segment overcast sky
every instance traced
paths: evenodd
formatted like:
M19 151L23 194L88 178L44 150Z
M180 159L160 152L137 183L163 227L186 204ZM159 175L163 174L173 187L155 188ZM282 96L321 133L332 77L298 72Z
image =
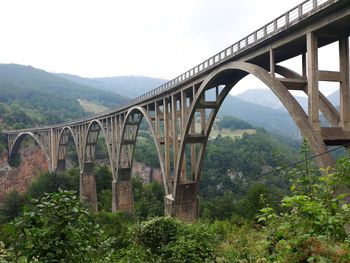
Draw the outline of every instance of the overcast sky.
M61 72L74 74L86 77L118 76L123 75L139 75L170 79L177 76L240 39L300 3L300 0L172 0L27 0L0 0L0 63L15 63L33 66L51 72Z

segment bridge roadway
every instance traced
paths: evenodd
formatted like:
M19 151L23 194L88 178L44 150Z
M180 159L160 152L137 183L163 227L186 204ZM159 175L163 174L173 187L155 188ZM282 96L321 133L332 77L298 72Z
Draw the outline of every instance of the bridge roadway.
M165 191L165 213L191 222L198 217L198 194L202 163L209 134L217 113L223 101L235 84L250 73L268 86L281 101L310 145L314 154L325 153L327 145L343 145L350 142L349 39L350 25L350 0L307 0L237 42L163 85L127 103L89 117L61 124L22 130L5 131L8 147L9 160L17 156L21 143L26 136L31 136L38 144L46 156L50 171L63 171L66 165L68 139L72 136L78 157L80 172L80 195L84 201L90 203L93 209L97 211L96 182L94 174L95 150L99 134L103 133L108 151L111 170L113 175L112 190L112 210L123 210L133 213L133 197L131 181L132 166L135 145L141 120L146 119L155 143L162 173ZM318 48L337 41L339 45L339 69L332 71L318 69ZM340 109L335 108L319 90L319 81L339 82L340 98ZM301 55L301 74L276 64L280 62ZM290 92L292 90L304 91L308 98L308 112L305 112ZM320 167L332 166L334 162L330 154L322 154L316 160ZM330 124L322 128L319 117L321 111Z

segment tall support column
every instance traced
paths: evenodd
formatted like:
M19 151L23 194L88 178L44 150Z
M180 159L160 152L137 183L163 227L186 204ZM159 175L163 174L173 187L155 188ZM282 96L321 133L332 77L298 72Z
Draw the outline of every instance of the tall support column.
M270 49L269 53L270 61L269 59L270 69L270 73L272 77L275 77L275 65L274 50L272 49Z
M309 122L315 132L320 132L321 130L319 118L319 101L318 78L318 43L317 36L313 32L307 33L307 64L308 82L307 80L308 86L308 112Z
M187 91L183 90L181 92L181 137L184 132L185 132L186 128L185 126L186 124L187 104L186 98L187 100L186 92ZM186 180L187 175L186 174L186 157L184 154L182 165L180 166L181 170L181 178L184 180Z
M164 142L165 148L164 146L165 165L164 167L165 177L168 182L170 178L170 134L169 130L170 126L169 115L169 111L168 102L169 102L167 98L164 98L163 100L163 104L164 124Z
M184 183L178 186L176 196L176 200L165 198L166 211L166 215L173 216L185 222L195 222L198 218L198 200L196 186L197 188L197 182L191 182L187 183Z
M55 131L51 128L50 131L50 144L51 162L51 167L52 171L55 171L56 169L56 159L57 161L56 155L57 147L56 149L57 144Z
M307 66L306 57L306 53L303 53L302 56L302 75L305 79L307 76Z
M340 85L340 117L341 127L346 131L350 131L350 102L349 71L350 70L349 65L349 40L347 36L339 41L339 56L341 80Z
M92 162L86 162L84 165L83 170L80 174L80 196L83 202L84 202L88 203L91 207L93 211L97 211L97 199L96 184L96 180L94 172L94 163Z
M113 181L112 184L112 199L113 197L112 206L112 211L123 211L128 213L131 214L133 213L134 200L133 195L133 191L131 179L129 180L123 180Z

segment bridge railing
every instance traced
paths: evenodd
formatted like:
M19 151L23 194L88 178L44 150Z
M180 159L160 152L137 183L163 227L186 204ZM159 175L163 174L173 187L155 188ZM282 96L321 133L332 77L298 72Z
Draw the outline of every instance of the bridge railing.
M190 80L211 69L221 63L233 58L234 57L248 49L290 27L298 23L311 15L332 4L340 0L306 0L300 4L265 25L252 33L245 37L223 50L177 77L165 83L159 87L148 92L132 100L103 112L60 125L61 126L70 125L88 121L94 119L108 115L114 112L117 112L124 109L139 103L173 88ZM58 126L55 126L47 126L38 128L38 130L47 129Z
M157 88L145 94L144 94L129 102L120 106L120 108L127 107L154 96L196 77L206 71L214 67L220 63L232 58L245 50L249 48L294 25L325 7L339 1L340 0L306 0L300 4L265 25L242 39L189 70L175 78L169 81Z

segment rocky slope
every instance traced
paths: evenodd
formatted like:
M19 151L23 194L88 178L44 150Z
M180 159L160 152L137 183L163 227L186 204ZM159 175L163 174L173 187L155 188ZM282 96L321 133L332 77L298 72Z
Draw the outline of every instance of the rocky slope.
M7 155L5 152L0 158L0 203L4 201L6 194L14 190L18 192L22 193L26 192L27 188L36 176L42 172L48 170L48 165L44 155L38 146L34 145L21 149L20 154L22 158L18 167L12 167L8 164L7 159Z

